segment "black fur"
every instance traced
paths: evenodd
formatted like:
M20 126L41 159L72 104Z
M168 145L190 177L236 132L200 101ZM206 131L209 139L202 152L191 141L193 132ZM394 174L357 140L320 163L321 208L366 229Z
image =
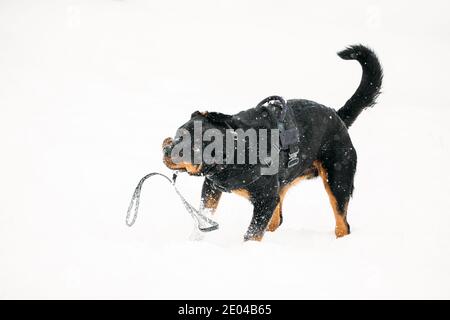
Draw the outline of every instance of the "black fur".
M253 217L244 239L261 239L266 229L276 229L282 222L281 208L284 195L293 182L299 178L313 178L320 175L330 196L336 219L336 235L340 237L349 233L349 226L346 220L347 206L353 191L353 181L356 170L357 156L347 130L364 108L375 105L375 98L379 95L383 73L379 62L373 51L360 45L350 47L339 53L343 59L356 60L362 65L363 73L361 82L355 93L340 110L336 111L312 101L299 99L287 100L288 105L292 108L297 126L300 132L299 155L300 163L291 169L287 167L287 153L280 152L280 166L278 174L269 176L260 175L261 164L229 165L210 165L202 164L201 171L196 173L204 176L205 180L202 191L202 206L215 211L222 192L235 192L247 196L254 206ZM258 129L262 128L271 129L277 128L277 106L260 106L232 115L227 115L213 112L207 113L194 112L189 121L181 127L193 133L193 120L202 121L204 130L211 128L220 129L223 133L227 128ZM278 221L275 216L276 212L280 213ZM167 144L164 148L167 157ZM180 169L174 167L168 166L172 169Z
M339 111L338 109L338 114L347 126L350 127L357 117L365 108L374 106L380 93L383 76L382 68L376 55L372 50L361 45L353 45L338 53L341 58L347 60L356 60L361 64L363 71L362 78L359 87L353 95Z

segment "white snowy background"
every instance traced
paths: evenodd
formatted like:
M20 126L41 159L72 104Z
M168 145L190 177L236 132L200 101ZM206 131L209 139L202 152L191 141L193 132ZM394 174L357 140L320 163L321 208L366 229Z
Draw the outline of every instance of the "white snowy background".
M154 1L132 0L14 1L0 0L0 298L178 298L182 299L249 298L288 299L311 298L450 298L450 197L449 88L450 26L448 1L244 1ZM341 107L357 88L362 73L358 63L341 60L334 54L348 44L365 43L377 51L385 71L384 89L375 108L364 112L349 130L359 157L354 196L348 211L353 234L336 241L332 212L321 180L303 182L289 192L284 205L285 222L276 233L267 233L262 243L243 243L242 238L250 220L252 207L245 199L229 194L224 195L218 211L219 230L207 235L203 241L189 241L193 223L169 185L159 177L144 184L139 218L133 228L125 227L125 213L136 183L145 174L153 171L170 172L162 165L160 149L162 139L173 134L195 109L234 113L251 107L270 94L310 99L335 108ZM198 205L202 178L179 176L178 186L190 201Z

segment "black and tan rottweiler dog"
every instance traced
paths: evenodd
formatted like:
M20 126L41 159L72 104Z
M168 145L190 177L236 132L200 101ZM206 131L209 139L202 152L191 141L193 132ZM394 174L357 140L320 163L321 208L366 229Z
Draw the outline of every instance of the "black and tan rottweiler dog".
M347 207L354 188L353 182L357 163L357 155L347 130L363 110L374 105L380 91L383 75L382 69L378 59L373 51L363 45L353 45L338 53L341 58L347 60L357 60L362 66L362 78L359 86L351 98L337 111L312 101L300 99L293 99L285 102L291 111L293 121L298 131L298 161L292 166L288 165L290 158L289 152L279 148L279 168L275 174L262 175L260 169L268 163L243 163L239 164L194 162L194 149L190 160L175 163L172 158L172 152L177 144L181 142L180 137L165 139L163 143L164 162L169 169L187 171L190 175L205 176L201 198L201 208L214 212L218 205L222 192L233 192L250 200L254 207L252 220L244 237L245 240L261 240L266 230L274 231L283 223L282 208L283 200L289 188L304 179L309 179L320 176L328 193L336 222L335 234L337 238L350 234L350 227L347 221ZM280 105L268 103L233 115L229 115L213 112L194 112L189 120L181 128L193 134L195 121L201 122L203 131L213 128L222 132L232 129L270 129L279 128Z

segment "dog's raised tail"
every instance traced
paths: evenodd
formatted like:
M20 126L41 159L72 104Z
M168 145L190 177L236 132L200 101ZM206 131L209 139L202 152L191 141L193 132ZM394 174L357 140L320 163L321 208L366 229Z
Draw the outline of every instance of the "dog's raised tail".
M341 58L345 60L357 60L361 65L363 70L362 77L360 84L353 96L346 102L344 106L337 111L338 114L348 128L351 126L358 116L364 109L375 105L377 97L379 96L383 77L383 71L380 63L375 53L370 49L362 45L353 45L338 53Z

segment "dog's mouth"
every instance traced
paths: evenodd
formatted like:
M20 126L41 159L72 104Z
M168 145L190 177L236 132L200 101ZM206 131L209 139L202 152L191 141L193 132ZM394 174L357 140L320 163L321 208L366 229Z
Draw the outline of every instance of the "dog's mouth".
M169 169L174 170L178 170L182 171L187 172L192 175L200 175L202 168L202 164L193 164L189 162L184 161L180 162L174 162L171 155L172 150L174 146L173 139L171 138L166 138L163 142L162 146L163 154L163 162Z

